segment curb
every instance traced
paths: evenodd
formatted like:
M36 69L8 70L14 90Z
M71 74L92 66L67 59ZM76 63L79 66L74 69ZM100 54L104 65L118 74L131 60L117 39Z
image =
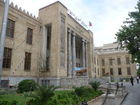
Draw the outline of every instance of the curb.
M101 96L99 96L87 102L88 104L97 100L101 98Z
M128 95L129 94L128 91L119 105L123 105L122 104Z

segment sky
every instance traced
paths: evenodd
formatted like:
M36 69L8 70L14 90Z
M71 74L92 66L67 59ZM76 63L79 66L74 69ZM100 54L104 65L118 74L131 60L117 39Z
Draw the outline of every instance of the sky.
M38 16L38 12L39 8L41 8L52 3L56 1L60 1L62 3L70 10L80 19L88 26L90 21L92 24L92 26L87 28L93 32L94 41L94 44L96 47L101 46L104 44L111 43L116 41L115 36L116 33L123 23L128 16L128 13L132 11L135 11L135 8L138 0L10 0L10 2L12 2L22 8L36 16Z

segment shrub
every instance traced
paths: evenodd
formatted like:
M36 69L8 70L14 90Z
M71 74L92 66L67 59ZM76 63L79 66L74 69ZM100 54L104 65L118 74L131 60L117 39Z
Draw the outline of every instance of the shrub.
M17 105L17 101L14 100L10 102L6 101L0 101L0 105Z
M20 93L31 91L35 90L37 85L34 80L25 80L21 81L18 85L18 87L17 92Z
M50 99L52 100L49 100L48 105L79 105L80 103L79 97L76 95L74 91L68 91L64 90L66 91L57 91L55 92L55 96Z
M99 90L96 91L93 89L89 87L82 87L84 86L76 88L75 89L75 93L76 93L79 98L80 96L80 100L83 101L87 101L92 99L102 94L102 91L97 91Z
M82 86L82 87L75 88L75 91L76 95L80 97L81 99L80 100L82 101L86 101L91 99L89 98L93 98L95 94L95 91L91 88Z
M45 87L47 86L39 86L36 92L34 92L36 93L31 96L33 99L29 100L27 105L46 105L51 98L52 97L55 95L54 92L54 90L57 88L53 86Z
M97 91L100 85L100 82L94 81L95 82L92 81L89 83L94 90Z

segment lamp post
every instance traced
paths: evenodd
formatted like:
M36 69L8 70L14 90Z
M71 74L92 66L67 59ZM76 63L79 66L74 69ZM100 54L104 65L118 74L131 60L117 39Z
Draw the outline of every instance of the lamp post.
M3 58L4 48L4 44L6 35L6 31L8 16L8 12L9 4L9 0L5 0L5 1L4 5L5 3L4 11L3 20L1 32L0 45L0 88L1 86L1 82L2 74L2 70Z

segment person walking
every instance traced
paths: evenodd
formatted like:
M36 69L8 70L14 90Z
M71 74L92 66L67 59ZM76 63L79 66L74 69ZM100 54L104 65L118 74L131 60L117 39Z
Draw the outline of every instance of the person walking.
M133 87L134 83L134 80L132 76L131 75L130 81Z
M136 77L137 83L138 85L139 83L139 77L138 76Z

